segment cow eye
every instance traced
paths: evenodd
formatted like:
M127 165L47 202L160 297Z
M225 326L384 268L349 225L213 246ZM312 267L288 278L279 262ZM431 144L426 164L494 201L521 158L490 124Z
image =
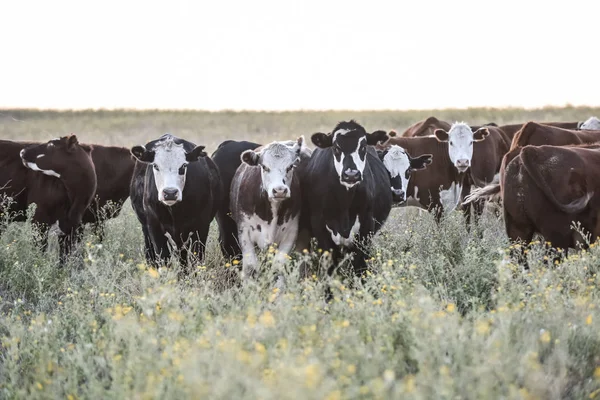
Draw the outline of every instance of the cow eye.
M153 169L157 171L159 171L159 167L155 164L153 164Z
M54 147L54 143L50 142L48 143L48 147Z
M473 141L470 141L470 145L473 145Z
M453 146L453 142L451 141L449 142L450 146Z
M180 167L178 172L180 176L181 175L184 175L188 165L187 163L185 164L184 164Z
M264 172L269 172L270 170L268 167L263 164L260 164Z

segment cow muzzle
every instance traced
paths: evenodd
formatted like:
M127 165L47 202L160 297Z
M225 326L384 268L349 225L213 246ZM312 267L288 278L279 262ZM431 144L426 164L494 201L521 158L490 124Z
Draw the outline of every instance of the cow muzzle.
M272 189L270 195L271 198L277 200L282 200L290 197L290 192L287 186L279 186Z
M464 172L468 169L470 165L470 161L467 159L460 159L456 161L455 165L459 172Z
M342 183L352 186L360 182L361 180L361 175L360 171L351 169L347 169L342 173L341 178Z
M392 194L393 202L398 203L403 203L406 201L406 197L405 193L402 189L398 189L392 188Z
M166 188L162 190L162 199L160 199L163 203L170 206L176 203L181 200L179 195L180 195L179 189L175 188Z

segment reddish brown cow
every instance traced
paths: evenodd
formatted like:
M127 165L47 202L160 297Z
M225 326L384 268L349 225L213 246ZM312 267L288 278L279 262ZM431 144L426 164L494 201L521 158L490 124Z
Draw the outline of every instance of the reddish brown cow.
M33 220L41 225L42 230L46 232L50 225L56 224L59 230L60 256L61 262L69 254L76 228L81 224L83 215L91 202L96 190L96 176L91 156L91 147L79 144L76 135L71 135L40 144L34 145L9 141L0 141L0 193L13 198L13 203L3 205L3 211L16 212L16 220L25 220L25 209L34 202L37 206Z
M541 122L538 124L543 124L543 125L556 127L565 129L569 129L573 130L578 129L582 122ZM501 130L502 129L509 139L512 140L518 131L522 129L525 124L518 123L520 124L512 124L499 126Z
M564 249L575 247L578 243L585 246L585 242L576 231L571 228L573 222L580 222L585 232L591 233L593 240L600 234L599 214L600 210L600 145L568 146L544 146L527 146L512 150L507 156L508 161L501 177L501 195L503 200L506 231L512 242L522 241L528 245L536 232L540 234L553 246Z
M438 119L432 116L424 120L417 122L405 130L401 137L412 137L431 136L436 129L440 129L449 130L452 125L447 122L438 120Z

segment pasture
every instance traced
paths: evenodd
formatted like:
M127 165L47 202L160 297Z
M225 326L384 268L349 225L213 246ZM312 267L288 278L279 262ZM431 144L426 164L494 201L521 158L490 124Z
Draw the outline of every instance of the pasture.
M7 224L8 215L0 218L6 229L0 240L0 398L140 398L359 399L363 398L468 399L576 399L600 397L600 249L594 246L550 267L544 264L544 244L536 241L528 252L530 271L524 271L508 259L509 245L502 221L486 211L478 227L467 233L461 212L449 213L438 227L429 213L412 208L395 208L376 239L370 264L375 272L362 284L343 268L330 280L323 276L329 255L322 251L298 254L285 272L287 287L282 291L274 289L270 264L274 249L263 255L261 277L241 286L236 266L223 259L218 247L216 225L213 221L205 260L188 279L177 280L177 267L154 269L144 263L142 230L128 201L119 217L107 223L106 238L101 244L88 230L76 254L65 267L58 267L56 238L52 238L48 255L37 249L31 222ZM368 129L402 129L430 114L449 121L464 120L470 124L539 121L581 121L600 113L600 108L497 109L358 112L291 112L99 111L61 112L26 110L0 110L0 138L15 140L44 140L74 132L82 142L126 146L144 143L167 132L206 146L209 154L225 139L251 140L263 143L328 131L340 120L354 118ZM299 281L296 265L303 260L312 263L312 277ZM331 285L334 298L329 304L323 298L326 285Z

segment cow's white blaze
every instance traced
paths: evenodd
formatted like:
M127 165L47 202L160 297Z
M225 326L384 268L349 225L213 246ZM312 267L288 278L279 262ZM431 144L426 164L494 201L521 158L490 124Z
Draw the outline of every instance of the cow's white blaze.
M402 190L405 192L403 200L406 200L406 194L408 187L409 178L407 176L407 172L411 167L409 158L405 150L401 147L396 145L391 145L383 159L383 163L389 173L391 178L400 177L402 185ZM393 186L390 190L394 190Z
M366 137L361 137L358 141L356 149L349 154L342 152L339 160L334 154L334 166L338 175L340 179L340 183L348 189L353 187L361 182L349 183L342 180L342 175L344 171L344 161L346 157L351 157L355 165L357 170L362 174L366 165L366 151L365 154L365 158L361 159L359 151L363 142L366 142ZM344 134L348 131L342 129L337 131L336 130L336 134L341 131L346 131L339 134ZM335 138L334 141L335 144Z
M592 116L582 123L580 127L581 130L600 130L600 119L594 116Z
M354 238L359 232L360 228L360 224L358 215L357 215L354 223L350 231L349 237L344 237L338 232L334 234L333 230L326 225L326 228L329 232L334 243L339 246L351 247L354 243Z
M183 192L185 186L187 167L186 153L182 144L177 144L171 137L157 143L152 150L155 152L154 160L152 164L154 179L157 189L159 201L170 206L182 200ZM177 190L176 199L165 199L165 190L170 191Z
M473 133L469 125L462 123L456 123L452 125L448 133L449 157L451 161L459 171L463 172L470 166L473 154L473 146L474 138Z
M288 146L287 143L275 142L268 145L258 153L259 157L259 163L261 166L261 177L262 187L266 192L269 198L273 200L279 200L291 197L291 183L293 178L294 168L299 160L298 158L304 142L303 137L298 144L296 141L292 146Z

